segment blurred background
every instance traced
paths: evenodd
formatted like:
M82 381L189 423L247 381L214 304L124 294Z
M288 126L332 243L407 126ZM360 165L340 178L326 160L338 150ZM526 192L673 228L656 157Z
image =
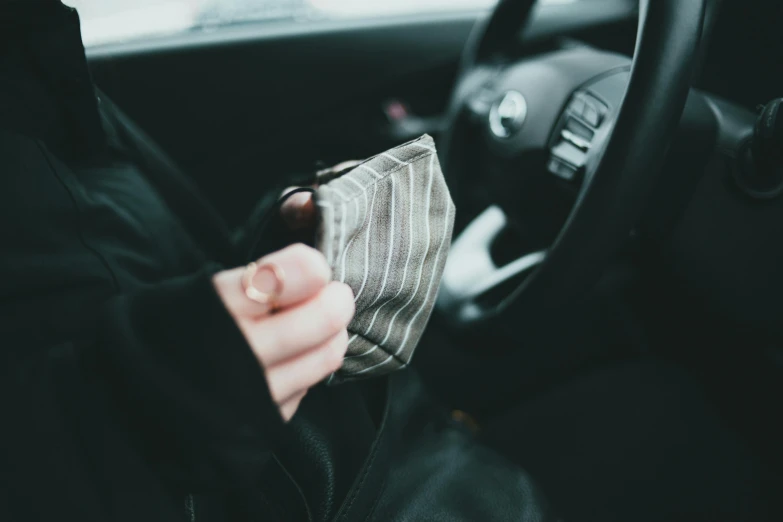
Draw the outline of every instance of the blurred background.
M352 17L364 17L431 12L485 9L491 7L498 0L62 0L65 4L77 8L81 16L83 37L86 47L136 39L147 36L165 35L190 30L207 30L226 25L265 21L270 23L299 21L304 22L319 20ZM546 3L569 3L577 0L545 0Z

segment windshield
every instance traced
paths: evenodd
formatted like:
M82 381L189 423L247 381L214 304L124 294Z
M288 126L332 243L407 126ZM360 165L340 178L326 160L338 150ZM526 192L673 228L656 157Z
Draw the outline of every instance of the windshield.
M170 34L192 29L213 29L232 24L252 22L312 22L321 20L423 13L430 12L487 9L494 5L498 0L63 0L64 3L78 9L82 20L82 32L85 45L90 46L136 39L149 36Z

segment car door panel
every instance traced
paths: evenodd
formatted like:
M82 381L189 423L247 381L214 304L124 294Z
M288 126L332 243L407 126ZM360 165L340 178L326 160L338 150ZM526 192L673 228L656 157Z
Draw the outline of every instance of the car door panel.
M192 176L232 224L241 222L262 194L295 175L313 171L317 163L327 164L371 155L404 141L417 132L438 132L463 48L480 12L472 12L333 21L241 24L88 49L88 58L96 83L167 151ZM575 31L574 7L542 5L528 37L537 40L551 39L559 25ZM630 0L579 0L591 4L606 17L584 17L585 31L601 27L601 23L632 23L633 10L626 9ZM412 130L392 125L382 109L387 100L401 100L417 118Z
M310 171L317 161L331 162L364 157L394 145L382 108L382 101L393 98L413 100L412 109L434 114L441 111L448 97L460 52L474 22L469 16L443 22L355 27L341 30L285 34L278 37L114 55L94 55L89 58L96 83L146 130L193 176L232 222L240 221L260 194L290 174Z

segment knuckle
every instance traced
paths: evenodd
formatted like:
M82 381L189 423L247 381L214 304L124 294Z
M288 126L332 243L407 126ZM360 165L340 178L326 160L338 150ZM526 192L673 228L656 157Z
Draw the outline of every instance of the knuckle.
M339 296L338 299L346 314L345 321L346 326L351 321L354 316L356 309L353 290L348 285L340 284Z
M336 343L326 352L326 364L329 369L329 373L338 369L342 366L344 358L345 350L346 345L341 343Z
M348 345L348 341L349 339L347 330L343 328L330 343L329 352L329 366L334 370L339 369L342 365Z
M299 257L308 256L312 248L302 243L297 243L288 247L288 252L293 255Z
M330 375L335 372L339 371L342 367L344 359L342 356L333 361L332 362L332 366L331 364L330 369L327 373L327 375Z
M344 353L347 349L349 339L349 335L348 331L344 327L338 335L336 342L341 346Z
M306 390L280 407L283 418L287 423L296 413L300 405L306 394Z
M226 283L226 271L222 271L217 273L212 276L212 281L213 285L220 294L224 291Z
M286 253L298 261L302 267L306 266L308 261L310 257L310 247L309 247L303 243L297 243L292 245L286 249Z
M343 329L336 337L332 342L332 349L336 352L340 359L344 357L348 347L348 335L347 330Z
M348 322L353 314L353 310L354 304L352 299L348 296L346 292L342 291L335 285L330 285L327 289L320 294L319 299L320 314L323 320L324 326L328 331L336 334L347 326Z
M334 292L337 303L345 307L347 311L354 312L354 293L350 286L346 284L337 282L333 282L330 286L330 290Z
M272 328L264 328L259 325L256 325L253 332L246 336L248 339L248 343L263 367L267 368L272 361L283 359L285 354L281 353L283 349L283 343L277 330Z
M325 283L331 278L331 271L323 254L316 250L304 244L298 244L290 247L302 273L307 277L311 277Z
M275 377L274 372L266 371L265 375L268 385L271 399L274 403L279 404L285 399L281 396L282 394L279 386Z
M338 310L337 311L329 299L325 298L321 298L320 307L320 315L322 319L323 328L327 335L333 333L335 333L345 326Z
M230 294L229 290L239 277L239 270L228 270L219 272L212 276L212 281L213 285L220 298L225 302L227 301Z

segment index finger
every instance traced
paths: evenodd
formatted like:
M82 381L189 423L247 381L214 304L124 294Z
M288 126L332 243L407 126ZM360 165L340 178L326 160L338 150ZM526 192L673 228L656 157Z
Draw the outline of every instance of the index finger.
M266 256L257 262L260 268L252 281L253 288L265 293L273 293L280 283L282 288L274 303L277 308L285 308L310 299L325 287L331 279L331 271L323 255L316 250L302 244L297 244ZM247 268L242 267L218 274L215 278L215 285L232 315L240 317L259 317L271 312L270 305L259 303L250 299L244 292L241 280ZM262 269L268 263L276 265L283 280L279 282L274 271Z

